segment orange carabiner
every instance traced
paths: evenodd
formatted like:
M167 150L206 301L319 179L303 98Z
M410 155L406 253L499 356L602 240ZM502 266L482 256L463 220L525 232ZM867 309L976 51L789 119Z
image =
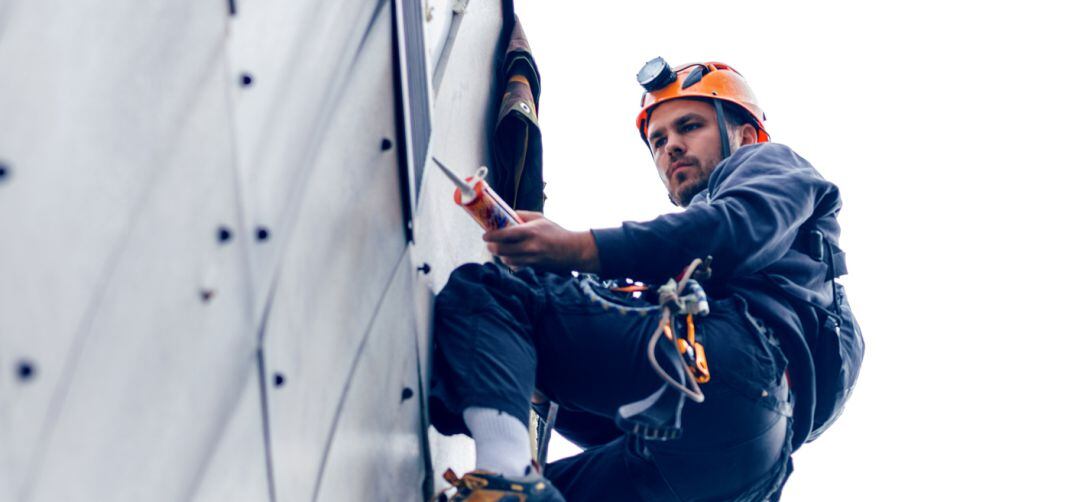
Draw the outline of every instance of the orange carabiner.
M696 371L695 377L698 383L707 383L710 379L710 374L706 358L704 347L699 343L694 343Z
M687 328L687 339L685 349L688 352L692 350L694 365L693 372L698 383L705 383L709 381L710 375L707 363L704 347L696 341L695 327L692 315L688 314L686 318Z
M696 343L695 336L695 328L691 314L687 314L686 318L687 328L687 336L688 342L692 345Z

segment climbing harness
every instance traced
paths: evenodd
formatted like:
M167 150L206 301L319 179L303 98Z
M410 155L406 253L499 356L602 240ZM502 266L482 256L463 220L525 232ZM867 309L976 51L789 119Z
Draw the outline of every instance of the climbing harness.
M661 317L656 330L650 338L647 352L651 365L661 378L697 402L702 402L704 397L695 383L705 383L710 380L704 347L697 341L693 316L698 315L703 316L709 313L708 299L698 280L694 278L696 269L705 263L706 265L697 277L703 280L708 276L708 264L700 259L695 259L676 279L672 279L657 289L658 305L639 307L623 305L600 296L595 290L604 286L593 276L585 274L579 276L579 285L588 299L606 310L613 310L623 315L646 315L660 311ZM661 335L665 335L682 357L687 371L695 377L689 387L681 383L656 361L656 347ZM608 291L627 293L645 292L649 288L639 283L628 286L607 287Z
M696 338L695 316L706 316L709 312L708 299L699 281L705 281L711 274L711 256L704 260L696 259L678 276L656 289L657 304L644 307L623 304L603 297L596 291L601 290L632 295L636 298L652 289L641 283L620 286L616 281L600 281L597 276L590 274L577 274L577 284L590 302L623 315L645 316L660 312L659 324L650 337L646 352L650 364L664 382L659 389L644 399L621 406L615 417L616 424L622 429L645 439L668 440L681 436L681 410L687 397L699 403L704 401L704 396L698 384L708 383L710 376L704 347ZM537 460L542 469L545 465L547 449L554 427L559 405L550 401L546 416L538 418L537 445ZM658 353L671 369L666 369L658 358ZM662 336L668 343L659 343Z
M621 406L616 415L616 424L622 429L647 439L665 440L678 438L681 434L681 411L686 397L700 403L705 399L699 385L708 382L710 378L704 346L697 340L694 317L709 315L708 299L699 281L707 279L711 272L709 268L710 257L705 260L696 259L678 276L656 289L657 304L645 307L625 305L606 298L597 293L598 289L626 293L639 294L649 290L639 283L628 286L605 287L595 276L584 274L578 276L578 284L588 299L606 310L612 310L622 315L644 316L660 312L657 327L649 338L646 355L653 369L664 382L659 389L644 399ZM664 337L669 343L660 343Z

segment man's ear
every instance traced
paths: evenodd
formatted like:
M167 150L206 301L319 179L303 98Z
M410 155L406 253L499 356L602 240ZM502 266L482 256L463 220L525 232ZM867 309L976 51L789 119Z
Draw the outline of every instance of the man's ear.
M740 146L743 146L758 143L758 134L756 128L751 124L742 124L737 131L737 135Z

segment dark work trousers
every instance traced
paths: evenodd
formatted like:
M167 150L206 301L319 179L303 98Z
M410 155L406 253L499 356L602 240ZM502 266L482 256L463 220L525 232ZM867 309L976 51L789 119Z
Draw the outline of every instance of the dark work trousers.
M467 264L455 270L436 300L435 342L430 407L432 423L443 434L468 433L461 417L463 409L473 406L499 409L527 423L531 397L535 388L562 407L555 428L586 451L548 465L544 474L570 501L623 500L776 500L790 470L790 406L784 370L787 364L774 339L756 325L739 297L711 298L711 314L695 318L697 337L705 347L712 381L701 385L706 398L702 404L687 400L682 413L683 436L673 441L647 441L619 431L612 422L618 407L649 395L663 384L646 358L647 343L658 324L659 313L644 316L620 315L587 300L573 277L522 270L511 272L491 264Z

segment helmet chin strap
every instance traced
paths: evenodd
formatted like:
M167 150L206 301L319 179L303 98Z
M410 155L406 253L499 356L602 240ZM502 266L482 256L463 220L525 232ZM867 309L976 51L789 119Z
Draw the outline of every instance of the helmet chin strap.
M731 154L731 150L724 112L721 100L715 99L713 101L716 114L721 144L721 162Z

